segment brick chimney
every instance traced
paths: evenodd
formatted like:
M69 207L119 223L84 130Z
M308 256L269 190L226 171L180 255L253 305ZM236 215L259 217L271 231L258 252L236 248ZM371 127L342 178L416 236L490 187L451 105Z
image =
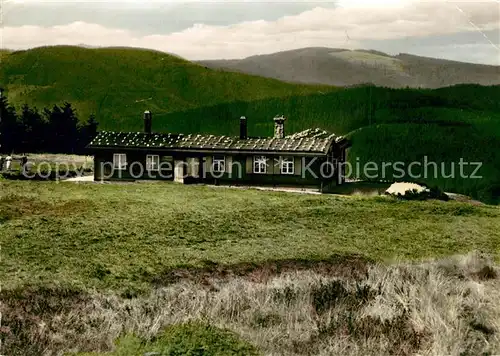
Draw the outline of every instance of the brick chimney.
M247 139L247 120L245 116L241 116L243 117L240 117L240 139Z
M274 119L275 126L274 131L274 138L283 139L285 136L284 123L286 120L286 118L282 115L280 116L276 116Z
M148 110L144 112L144 132L148 134L151 134L152 132L152 115L150 111Z

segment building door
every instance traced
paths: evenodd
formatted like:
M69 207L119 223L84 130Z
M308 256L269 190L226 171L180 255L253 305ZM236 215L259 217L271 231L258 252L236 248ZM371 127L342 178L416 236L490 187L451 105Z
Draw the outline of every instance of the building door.
M195 157L188 157L186 160L186 177L197 179L199 178L200 174L200 162L199 158Z

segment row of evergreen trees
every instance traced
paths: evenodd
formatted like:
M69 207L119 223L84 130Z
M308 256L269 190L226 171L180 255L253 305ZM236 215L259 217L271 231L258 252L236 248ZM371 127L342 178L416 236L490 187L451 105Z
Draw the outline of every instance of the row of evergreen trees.
M6 97L0 97L0 152L7 153L34 153L39 152L56 153L79 154L85 153L85 146L96 136L98 124L92 114L85 123L80 122L71 104L66 102L60 106L55 105L51 108L46 108L40 111L25 104L18 113L9 103Z

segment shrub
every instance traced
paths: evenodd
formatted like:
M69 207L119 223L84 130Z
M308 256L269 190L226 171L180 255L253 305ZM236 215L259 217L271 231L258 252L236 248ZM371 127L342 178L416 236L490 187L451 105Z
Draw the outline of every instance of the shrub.
M272 313L267 313L259 312L254 316L253 321L253 325L256 327L266 328L272 326L277 325L281 323L281 318L278 314Z
M272 296L273 300L274 301L278 303L282 303L288 306L290 306L296 299L298 295L298 293L294 288L290 286L286 286L286 287L279 289L277 289L273 290Z
M195 323L186 323L188 324L174 325L166 329L155 341L161 346L163 355L168 356L182 356L187 355L194 356L201 355L199 356L250 355L259 355L257 349L248 343L242 340L235 334L227 330L223 330L207 324Z
M450 198L449 198L447 194L446 194L439 188L435 186L431 187L430 186L428 193L428 197L431 199L435 199L445 201L449 201Z
M111 272L107 267L100 264L98 264L94 266L93 269L90 274L91 277L96 278L100 280L104 279L107 275L111 274Z
M413 327L407 313L403 313L392 319L383 320L377 317L368 316L362 317L356 313L347 312L343 314L339 314L326 325L319 327L318 339L332 337L341 338L347 335L361 344L364 340L386 340L386 344L385 351L387 355L411 355L416 353L422 346L428 336L425 332L416 331Z
M311 291L312 305L318 314L324 313L338 304L342 304L349 310L354 310L365 304L381 292L373 289L370 286L357 283L355 290L352 291L347 289L341 281L335 280L328 283L321 283L320 285L313 287Z
M91 355L128 356L146 355L163 356L252 356L260 354L256 348L248 343L240 339L237 335L230 331L221 329L207 324L196 322L174 325L167 328L151 341L146 341L132 334L128 334L121 337L116 341L116 348L113 353L99 354L86 354L80 353L79 356Z
M72 340L58 340L51 339L49 334L41 331L40 325L48 324L47 329L50 329L55 315L64 314L76 310L88 301L88 295L75 289L68 288L27 286L19 289L2 291L0 295L2 314L1 344L3 351L10 355L42 355L48 348L60 348L62 343L68 343Z

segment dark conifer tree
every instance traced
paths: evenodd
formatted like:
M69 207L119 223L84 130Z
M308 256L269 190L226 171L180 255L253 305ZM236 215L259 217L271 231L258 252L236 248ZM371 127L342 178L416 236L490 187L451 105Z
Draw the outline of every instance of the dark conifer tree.
M74 153L77 149L78 133L79 135L78 120L74 110L69 103L65 102L62 107L55 105L52 110L46 109L44 110L44 114L48 121L48 129L47 138L49 142L47 146L50 152L59 153Z
M89 142L97 135L98 123L96 119L94 114L91 114L86 124L87 138Z
M44 118L47 122L46 141L47 142L46 147L46 152L57 152L58 150L59 144L58 140L59 136L58 131L58 124L61 120L60 115L61 117L61 110L57 105L53 105L52 109L44 108L43 113Z
M65 123L64 128L61 132L64 134L63 147L63 153L74 153L78 150L79 126L79 121L75 111L72 107L70 103L65 102L62 107L63 117Z
M34 108L30 108L26 103L22 108L20 116L20 124L22 128L22 150L25 152L40 152L47 151L46 143L47 123L43 119L42 115Z
M17 116L14 108L10 106L6 97L2 96L0 98L0 152L10 153L16 150L20 145L20 135L21 129L17 120Z
M98 123L95 118L95 114L91 114L85 124L80 125L79 129L79 133L77 147L77 153L81 154L85 154L85 148L92 140L97 134Z

